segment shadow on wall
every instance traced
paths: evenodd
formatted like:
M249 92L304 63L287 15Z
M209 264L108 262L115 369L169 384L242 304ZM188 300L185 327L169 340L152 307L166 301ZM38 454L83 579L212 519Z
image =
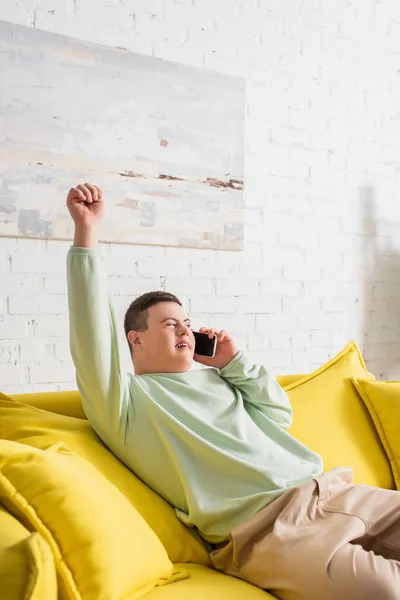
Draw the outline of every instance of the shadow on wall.
M373 188L363 188L360 193L360 200L364 225L363 248L364 282L364 297L363 350L367 367L378 379L400 379L400 254L395 244L396 239L400 239L399 223L395 221L379 220L377 206Z

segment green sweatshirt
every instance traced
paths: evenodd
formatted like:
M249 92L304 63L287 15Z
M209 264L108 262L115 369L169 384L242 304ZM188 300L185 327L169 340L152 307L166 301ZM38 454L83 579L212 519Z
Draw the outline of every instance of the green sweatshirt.
M147 484L175 507L178 517L188 526L195 527L207 541L214 543L226 540L231 529L241 523L292 487L321 474L323 468L322 459L285 431L291 425L292 413L287 395L265 367L251 364L241 352L223 370L207 369L183 373L136 375L121 372L116 320L112 302L107 289L107 280L102 259L95 250L72 247L68 255L68 286L71 352L77 373L77 381L86 415L95 430L112 452Z

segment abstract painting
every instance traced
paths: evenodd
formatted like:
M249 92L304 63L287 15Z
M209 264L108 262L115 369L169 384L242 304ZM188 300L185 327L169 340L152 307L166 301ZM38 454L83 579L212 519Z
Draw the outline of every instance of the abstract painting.
M122 49L105 47L26 27L0 21L0 235L71 240L74 227L64 203L69 187L88 181L102 186L107 209L101 240L111 242L234 250L243 248L243 197L245 83L242 79L132 53Z

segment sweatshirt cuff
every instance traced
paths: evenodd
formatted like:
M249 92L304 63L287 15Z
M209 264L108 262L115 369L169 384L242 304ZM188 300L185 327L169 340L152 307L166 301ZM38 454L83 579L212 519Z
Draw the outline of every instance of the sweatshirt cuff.
M245 360L245 356L243 351L238 351L234 358L224 367L219 371L221 376L229 375L236 370L236 369L239 365L242 366Z
M100 257L101 256L100 251L96 249L80 247L72 245L69 250L69 254L74 255L84 255L96 257Z

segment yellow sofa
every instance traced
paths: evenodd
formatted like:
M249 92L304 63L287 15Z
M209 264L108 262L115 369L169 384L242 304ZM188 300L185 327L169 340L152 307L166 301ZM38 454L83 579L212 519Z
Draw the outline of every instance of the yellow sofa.
M273 598L272 594L213 570L208 559L209 546L194 531L187 528L176 518L173 508L151 490L113 456L94 433L85 417L77 391L16 395L9 397L0 393L0 596L6 600L126 600L141 598L148 600L188 600L207 599L252 600ZM288 393L294 409L293 435L323 456L326 469L344 465L353 467L355 482L396 489L395 484L383 427L361 391L377 383L367 370L357 346L352 341L335 357L310 375L288 375L277 378ZM380 399L380 406L384 401L380 386L374 388ZM395 386L391 386L392 403Z

